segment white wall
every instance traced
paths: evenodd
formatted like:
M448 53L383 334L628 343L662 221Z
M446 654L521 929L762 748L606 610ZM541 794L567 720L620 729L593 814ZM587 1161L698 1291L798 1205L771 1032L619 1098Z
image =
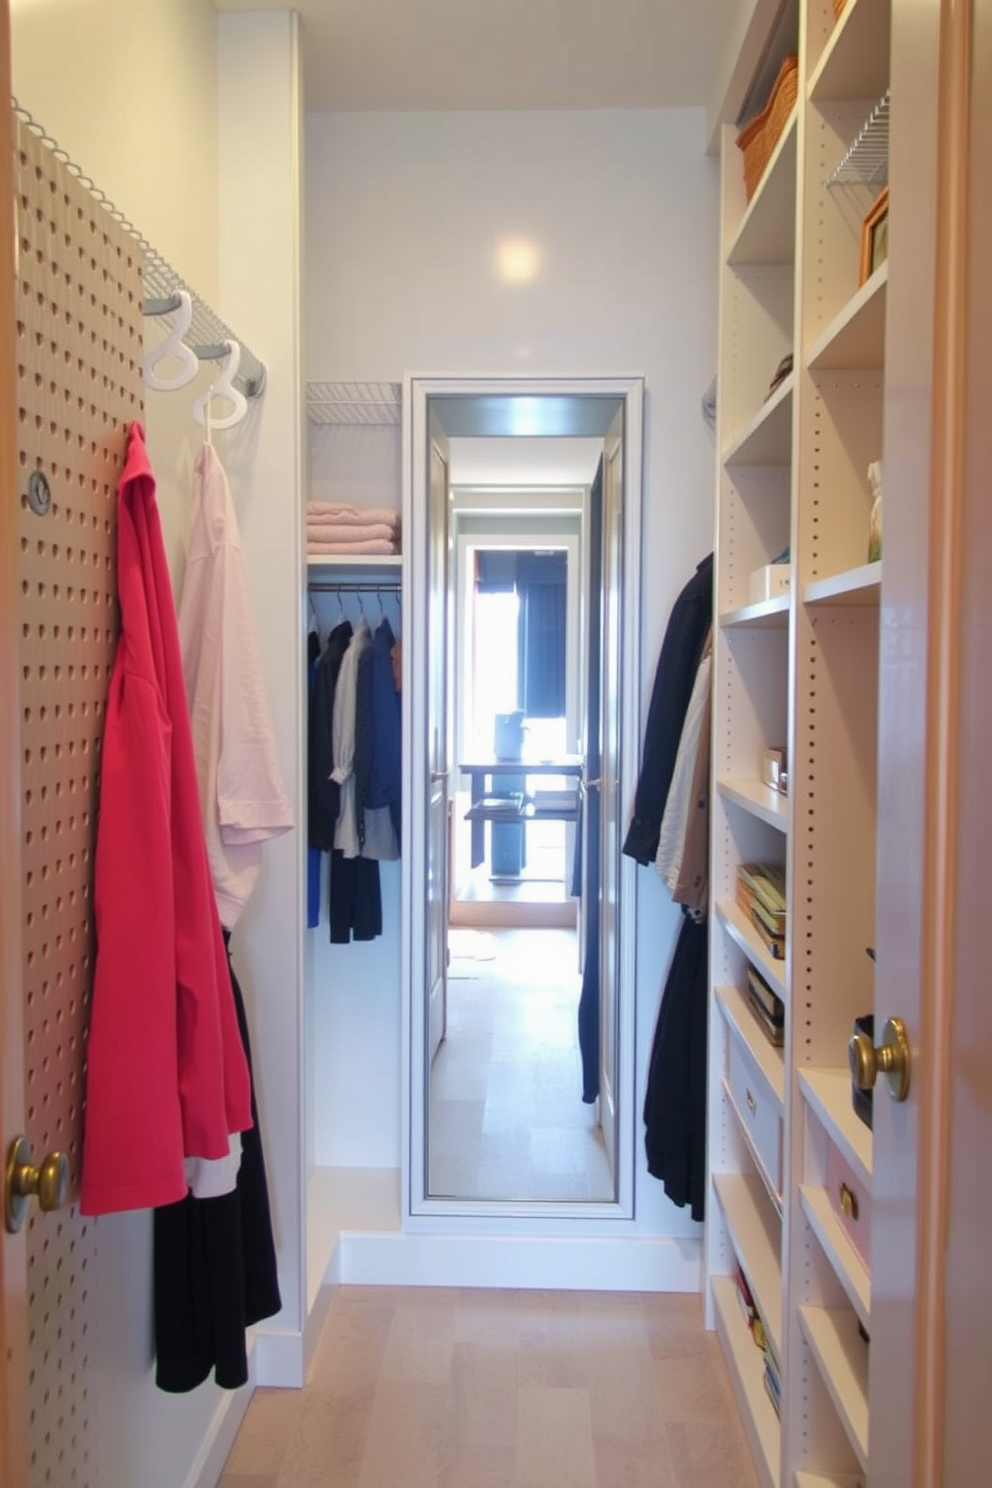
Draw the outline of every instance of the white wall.
M79 165L200 293L211 300L217 291L217 144L214 9L208 0L11 0L14 95L72 155Z
M252 1028L255 1077L276 1236L283 1307L278 1319L259 1328L258 1375L259 1383L302 1383L300 1335L305 1321L306 1274L303 1199L302 929L305 916L300 892L306 833L303 772L305 702L303 636L301 260L301 63L297 17L288 10L224 14L218 18L220 309L264 359L268 377L265 396L230 434L225 457L238 516L279 756L298 828L266 845L263 873L231 940Z
M714 371L716 348L717 179L714 164L705 158L705 112L701 110L435 114L329 114L308 116L306 144L307 376L320 380L400 380L403 374L645 375L647 381L642 649L644 712L667 616L678 591L712 544L713 450L698 405ZM355 984L324 989L328 1009L314 1057L329 1079L352 1060L347 1103L327 1092L325 1135L338 1163L368 1163L369 1143L362 1118L374 1112L377 1163L399 1164L399 946L386 964L384 947L370 1017ZM639 875L638 1026L639 1109L659 996L677 928L677 916L653 874ZM638 1227L649 1233L687 1233L694 1227L665 1201L659 1184L642 1173L638 1186ZM540 252L540 271L533 283L509 285L495 276L497 247L507 237L528 239ZM321 460L311 478L326 489L334 480Z
M13 85L15 96L130 221L198 293L217 308L218 271L216 21L211 0L11 0ZM188 416L193 400L207 383L212 369L206 365L198 381L178 394L146 396L146 435L156 477L166 550L177 589L181 579L190 477L200 435ZM146 326L146 348L158 343L162 330L150 319Z

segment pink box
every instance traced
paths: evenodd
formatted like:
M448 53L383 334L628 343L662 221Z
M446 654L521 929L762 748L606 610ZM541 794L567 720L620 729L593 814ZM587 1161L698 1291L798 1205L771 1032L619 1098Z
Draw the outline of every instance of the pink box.
M870 1271L871 1196L853 1173L837 1148L829 1142L827 1162L827 1192L831 1207L866 1268Z

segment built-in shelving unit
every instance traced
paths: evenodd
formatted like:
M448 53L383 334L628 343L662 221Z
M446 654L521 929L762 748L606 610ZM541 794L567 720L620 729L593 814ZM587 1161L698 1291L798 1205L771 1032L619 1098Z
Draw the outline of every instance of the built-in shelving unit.
M723 1174L715 1179L715 1191L728 1226L733 1246L741 1265L774 1354L780 1358L782 1333L782 1280L780 1259L781 1243L780 1219L769 1207L764 1183L755 1178L738 1174Z
M714 1277L712 1290L716 1325L721 1340L762 1488L778 1488L781 1445L780 1422L764 1386L764 1360L744 1320L735 1293L735 1285L731 1277Z
M721 986L716 989L716 998L720 1011L734 1033L748 1048L752 1057L761 1069L777 1102L779 1116L783 1113L785 1095L784 1090L784 1065L782 1049L772 1045L761 1031L751 1011L745 994L737 986Z
M717 780L717 789L720 795L755 817L781 831L788 830L788 800L782 793L760 781L734 778Z
M762 264L777 264L790 261L793 250L792 234L796 202L797 117L794 111L781 136L758 187L742 217L727 255L727 262L732 266Z
M803 600L808 605L826 604L877 607L880 600L882 569L881 561L876 561L826 578L812 581L803 588Z
M790 602L789 594L783 594L770 599L754 603L720 614L720 624L723 628L746 627L761 627L782 628L788 625Z
M805 1101L821 1122L830 1137L865 1187L870 1190L872 1181L872 1132L853 1111L850 1076L846 1069L800 1070L798 1078L799 1090Z
M735 124L725 125L721 143L720 323L714 652L710 1076L708 1115L712 1179L705 1252L712 1306L761 1480L794 1488L865 1488L869 1423L867 1332L871 1323L872 1132L854 1110L846 1047L855 1019L874 1010L875 886L879 657L883 562L868 562L872 462L883 460L889 261L862 255L862 225L888 178L890 0L849 0L837 18L831 0L792 0L799 40L799 101L751 201L746 201ZM784 959L771 956L737 898L738 867L758 862L784 866L787 904ZM764 1389L761 1357L739 1316L732 1275L737 1264L746 1276L782 1369L781 1425ZM771 1045L744 992L749 965L763 977L784 1006L784 1046ZM788 549L791 593L746 604L756 575ZM761 749L786 747L789 795L782 797L756 779ZM768 397L765 389L790 355L793 369Z
M801 1329L861 1467L867 1470L868 1434L868 1346L858 1330L857 1319L852 1311L805 1306L799 1306L799 1320Z
M885 321L889 267L886 261L873 273L807 350L807 366L819 370L856 370L882 368L884 361Z
M739 906L731 901L720 901L717 905L717 916L729 938L733 941L760 973L783 1002L787 1001L788 993L785 978L785 962L775 958L758 939L756 931Z
M744 465L779 465L788 463L791 438L794 374L790 373L760 407L746 425L734 438L724 453L725 466Z
M866 1267L844 1231L831 1206L825 1190L803 1184L799 1191L801 1207L812 1231L837 1275L860 1321L867 1331L870 1327L870 1278Z

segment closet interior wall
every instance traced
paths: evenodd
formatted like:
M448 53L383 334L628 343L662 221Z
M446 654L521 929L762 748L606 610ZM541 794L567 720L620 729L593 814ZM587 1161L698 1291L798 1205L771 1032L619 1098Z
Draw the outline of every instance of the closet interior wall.
M346 1168L373 1180L385 1201L387 1229L398 1227L400 1100L400 862L380 863L383 933L372 941L331 944L328 917L328 856L322 855L319 927L305 932L305 1002L307 1066L307 1155L311 1199L309 1220L312 1255L308 1294L313 1305L338 1225L331 1216L352 1188ZM382 410L373 396L378 385L312 384L308 384L308 477L304 499L400 511L401 435L398 406ZM401 559L369 557L336 561L331 557L308 560L308 587L323 643L342 615L354 624L363 612L374 631L381 612L373 586L363 593L357 587L381 585L382 610L398 638L404 630ZM320 388L350 393L348 401L329 407L316 396Z

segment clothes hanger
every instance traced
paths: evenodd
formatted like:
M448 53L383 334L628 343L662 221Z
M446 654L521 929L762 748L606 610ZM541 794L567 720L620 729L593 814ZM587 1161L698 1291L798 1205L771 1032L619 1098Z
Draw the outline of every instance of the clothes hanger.
M227 429L233 427L245 417L247 410L247 400L238 388L233 385L239 368L241 351L240 343L228 339L224 344L227 349L227 355L223 363L220 377L194 403L192 412L195 420L205 428L209 444L211 429ZM231 412L220 417L214 417L211 406L214 398L226 398L231 405Z
M142 359L142 373L145 384L156 391L175 391L185 386L195 378L199 369L199 362L194 351L185 342L185 337L191 327L193 312L191 297L187 291L178 291L179 307L177 319L168 334L156 348ZM162 377L154 369L168 357L177 358L182 367L171 377Z

